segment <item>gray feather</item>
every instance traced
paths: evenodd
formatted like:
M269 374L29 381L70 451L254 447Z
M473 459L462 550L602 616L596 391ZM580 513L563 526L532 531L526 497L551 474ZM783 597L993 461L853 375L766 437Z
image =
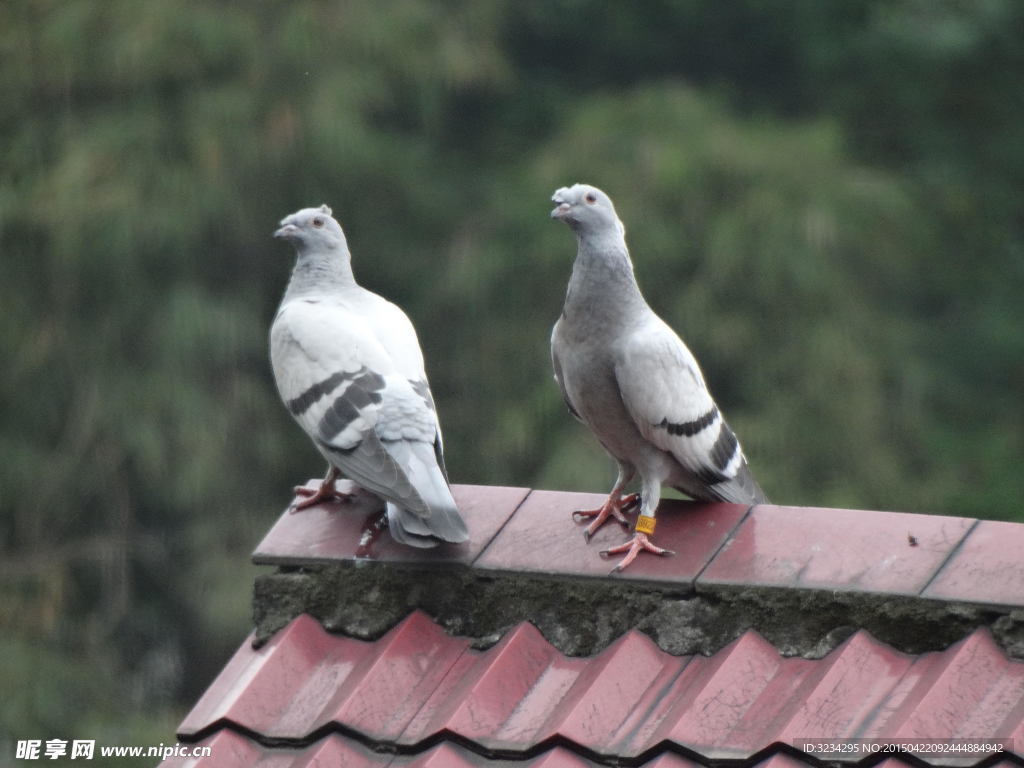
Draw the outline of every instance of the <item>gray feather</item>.
M579 184L555 191L552 217L566 222L577 236L578 248L563 310L552 332L552 359L556 381L571 412L588 426L618 465L622 478L639 473L643 487L643 513L651 515L658 504L661 485L671 485L696 499L751 504L767 501L752 475L737 439L711 397L695 359L677 335L650 309L639 290L624 237L624 229L607 194L593 187Z
M423 506L422 511L411 509L404 505L394 504L389 506L389 523L397 521L400 527L414 534L423 535L424 531L416 524L422 521L429 521L427 533L448 542L459 542L468 540L468 530L457 509L449 491L447 482L434 454L434 447L424 442L403 440L385 443L385 448L398 465L402 466L408 475L413 486L417 489Z

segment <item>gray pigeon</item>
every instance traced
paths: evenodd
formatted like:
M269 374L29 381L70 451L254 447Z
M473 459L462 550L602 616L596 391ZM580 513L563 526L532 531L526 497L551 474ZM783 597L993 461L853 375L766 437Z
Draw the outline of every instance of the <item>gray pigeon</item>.
M310 497L295 505L299 510L336 496L335 481L342 476L385 500L389 530L397 542L417 547L434 547L440 542L464 542L469 534L453 500L444 469L441 433L416 333L409 319L396 305L359 286L354 279L346 237L327 205L301 210L283 219L274 236L292 242L298 259L270 332L271 361L278 389L285 405L329 464L328 473L316 492L304 491Z
M578 184L554 192L552 218L566 222L577 236L578 249L562 313L552 332L552 358L555 377L570 412L591 429L618 466L618 477L608 499L599 509L578 511L576 515L595 518L585 532L588 539L611 516L628 527L623 512L639 504L640 513L632 540L601 554L626 554L614 570L626 568L641 551L672 554L650 542L662 485L671 486L698 500L753 504L767 500L752 475L738 442L709 393L694 356L670 327L649 308L639 289L625 241L625 231L608 196L596 187ZM642 494L622 495L626 485L639 473Z

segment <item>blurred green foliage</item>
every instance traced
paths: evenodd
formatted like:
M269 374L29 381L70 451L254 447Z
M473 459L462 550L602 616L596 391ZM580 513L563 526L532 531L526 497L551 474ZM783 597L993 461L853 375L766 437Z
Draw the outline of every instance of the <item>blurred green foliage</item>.
M346 229L360 282L403 305L419 329L446 434L448 465L455 481L605 491L613 472L590 436L565 413L550 375L547 343L576 249L571 234L548 220L550 191L577 180L601 185L616 201L648 301L687 339L740 436L760 482L776 503L882 508L1022 520L1024 436L1024 88L1024 6L1014 0L738 0L653 0L649 2L413 0L399 4L329 0L228 4L207 0L6 0L0 6L0 360L0 631L0 743L10 738L105 738L110 743L160 743L247 630L251 550L287 501L291 484L321 473L320 459L277 401L267 362L266 333L294 256L268 236L277 220L300 207L328 202Z

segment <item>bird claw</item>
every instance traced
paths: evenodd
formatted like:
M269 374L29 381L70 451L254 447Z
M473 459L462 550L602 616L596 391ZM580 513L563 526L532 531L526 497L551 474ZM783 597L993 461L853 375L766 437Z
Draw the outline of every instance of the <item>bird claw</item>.
M294 493L298 496L307 497L300 501L295 501L291 506L291 513L298 512L320 504L324 502L338 501L342 503L350 502L356 494L341 492L336 489L333 482L325 483L320 484L315 490L305 486L295 486Z
M574 510L571 515L574 522L579 523L589 518L594 518L591 523L585 530L584 535L587 542L600 529L609 518L613 519L628 531L632 523L624 515L641 504L640 494L633 493L617 498L610 496L599 508L588 510Z
M574 510L572 513L573 522L580 523L590 519L600 520L602 524L610 517L614 519L621 524L628 526L629 522L623 515L619 507L612 505L606 504L599 508L590 510Z
M634 561L642 551L661 556L675 556L675 551L659 547L650 542L646 534L636 533L632 539L620 545L603 550L599 553L601 557L606 558L612 555L625 553L625 557L610 571L610 575L622 571Z
M620 501L622 512L630 512L642 505L642 497L640 493L633 493L622 497Z

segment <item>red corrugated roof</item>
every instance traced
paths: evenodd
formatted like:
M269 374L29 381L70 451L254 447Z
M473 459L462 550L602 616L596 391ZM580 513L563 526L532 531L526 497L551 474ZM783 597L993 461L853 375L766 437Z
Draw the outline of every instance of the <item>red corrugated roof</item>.
M295 749L281 747L269 748L235 732L223 730L195 746L210 746L212 756L205 758L181 759L165 762L160 768L229 768L233 766L248 766L254 768L482 768L598 768L603 764L558 746L519 761L488 757L450 743L439 744L414 755L375 752L351 738L338 734L330 734L305 748ZM750 768L805 768L809 765L819 765L798 756L781 752L749 763ZM665 753L639 763L628 763L639 768L699 768L702 764L674 753ZM877 763L877 768L907 768L915 763L892 758ZM1015 768L1018 764L1009 760L985 763L988 768Z
M785 657L753 629L711 655L670 655L639 631L628 631L599 653L584 657L565 656L529 622L517 622L489 650L475 650L467 638L450 636L427 615L417 610L375 641L327 633L314 618L301 614L259 649L247 640L180 726L181 739L215 746L211 762L170 759L165 766L407 766L513 765L555 767L624 764L670 768L725 760L777 767L822 763L794 749L803 738L1012 739L1024 749L1024 663L1009 659L987 629L976 629L945 650L914 655L897 651L860 629L823 658ZM884 610L888 599L954 600L977 605L1024 606L1024 525L894 513L666 502L659 514L658 542L680 552L676 558L643 557L615 581L680 584L694 590L735 586L862 593ZM472 531L469 545L420 552L382 540L374 552L381 561L466 569L497 579L522 571L549 578L605 576L610 565L596 554L607 542L584 543L568 513L602 500L596 495L460 486L454 491ZM256 551L256 561L292 565L353 559L363 520L336 507L283 515ZM907 757L911 764L974 765L983 753ZM825 760L878 761L864 754L829 754ZM613 525L597 534L613 542L624 535Z
M752 630L713 656L670 656L641 633L632 630L594 658L570 658L556 651L529 622L516 626L488 651L472 650L465 639L450 637L418 611L377 641L360 641L327 633L313 618L302 615L258 650L247 640L183 723L179 734L187 739L227 730L250 734L253 741L298 748L336 732L359 744L399 753L420 753L440 742L454 742L481 756L530 757L557 744L575 755L638 760L663 753L694 753L706 759L747 759L779 743L797 747L801 739L927 738L1024 740L1024 664L1006 659L986 630L979 630L945 651L915 656L899 653L859 631L823 659L786 658Z

